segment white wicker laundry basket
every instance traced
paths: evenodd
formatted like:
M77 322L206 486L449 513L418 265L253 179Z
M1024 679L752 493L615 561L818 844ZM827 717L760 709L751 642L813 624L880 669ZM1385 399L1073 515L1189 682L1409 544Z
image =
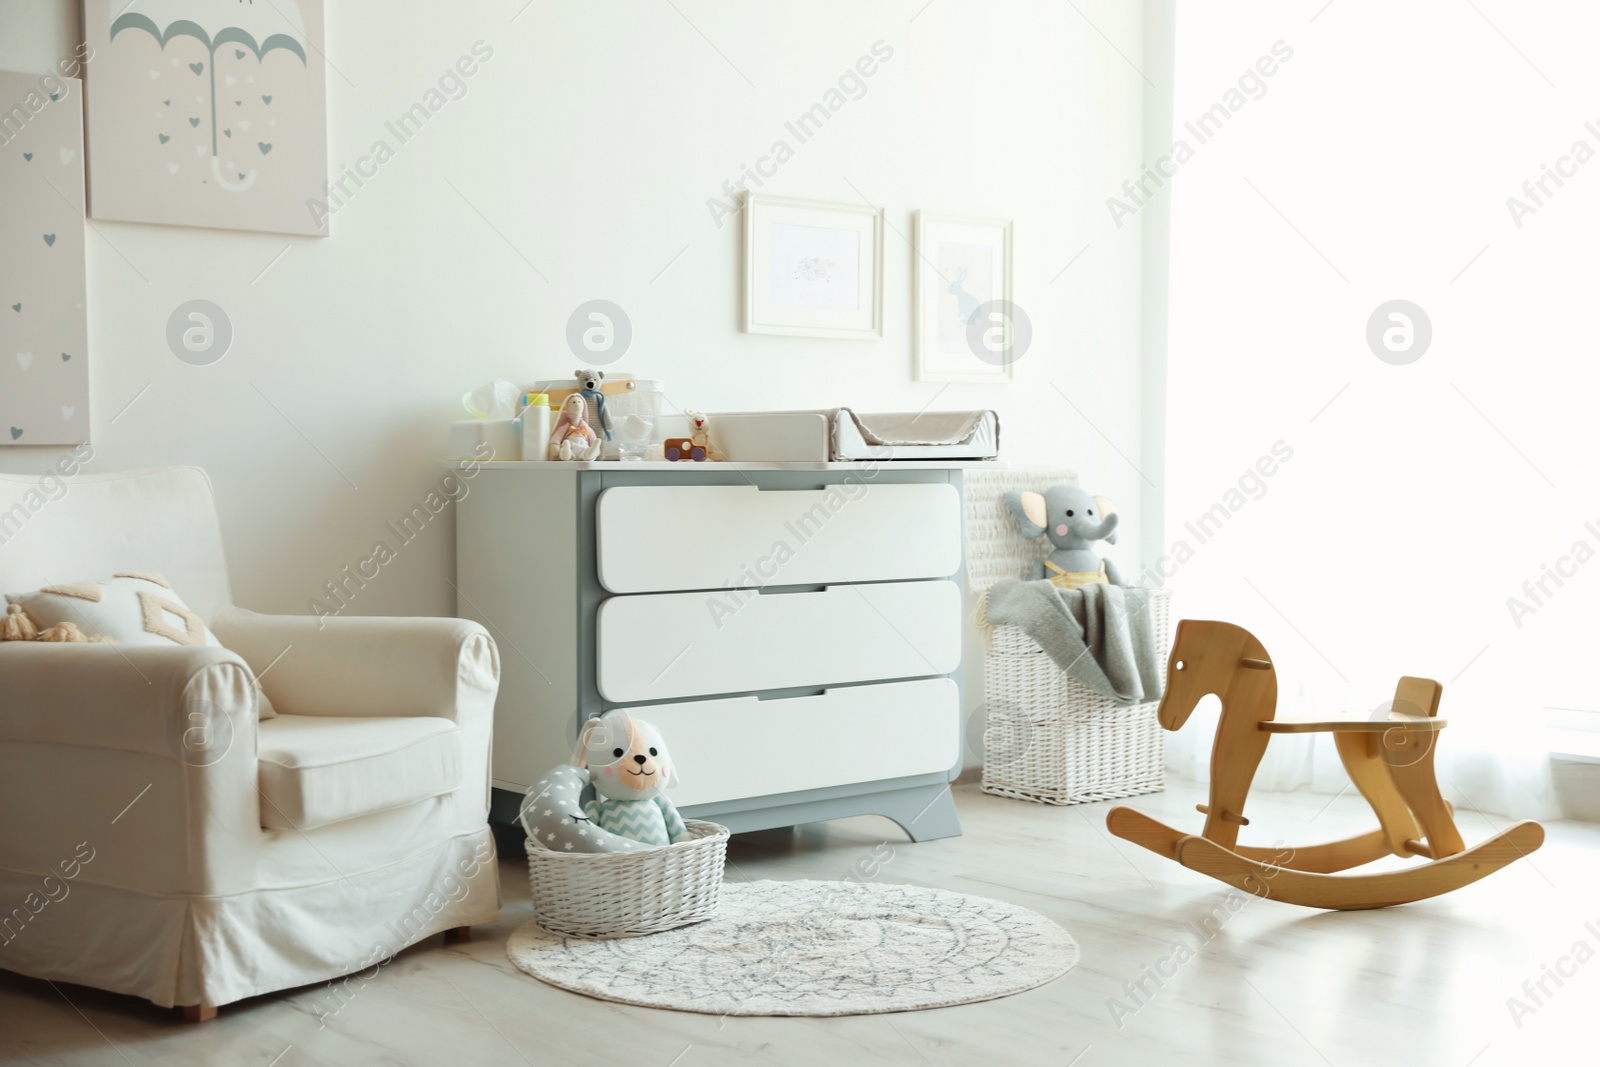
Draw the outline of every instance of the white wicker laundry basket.
M687 820L690 839L670 845L623 853L558 853L538 845L530 833L526 846L535 922L551 932L577 938L607 938L639 936L685 926L711 918L717 914L729 829L715 823Z
M985 688L987 715L982 790L992 794L1049 804L1068 805L1159 792L1164 786L1164 733L1156 719L1157 701L1123 707L1068 677L1020 627L1000 626L993 629L991 646L985 658ZM1154 632L1163 657L1167 649L1169 592L1152 589L1150 599Z
M1067 677L1020 627L994 627L985 661L986 727L982 789L993 794L1049 804L1074 804L1160 791L1164 784L1164 735L1156 719L1157 702L1122 707ZM1042 490L1054 484L1079 484L1075 471L1058 468L1037 470L1011 469L969 471L965 478L965 564L969 590L976 596L1002 578L1021 578L1052 549L1048 539L1025 540L1003 501L1007 491ZM1168 590L1151 590L1152 627L1163 660L1170 642Z

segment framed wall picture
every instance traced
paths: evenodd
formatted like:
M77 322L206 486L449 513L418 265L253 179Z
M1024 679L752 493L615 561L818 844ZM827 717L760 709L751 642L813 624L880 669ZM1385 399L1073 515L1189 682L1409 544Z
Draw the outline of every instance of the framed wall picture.
M97 219L327 236L328 211L315 209L328 196L323 0L271 0L254 3L225 0L84 0L84 30L94 58L86 74L90 216Z
M1013 351L1019 351L1012 297L1012 221L917 211L914 222L915 368L917 381L1008 382L1013 376Z
M744 328L745 332L856 339L877 339L882 337L882 268L883 216L881 210L866 206L747 194L744 215Z
M90 440L83 162L82 83L72 78L0 72L0 99L17 102L0 129L0 320L0 446L73 445Z

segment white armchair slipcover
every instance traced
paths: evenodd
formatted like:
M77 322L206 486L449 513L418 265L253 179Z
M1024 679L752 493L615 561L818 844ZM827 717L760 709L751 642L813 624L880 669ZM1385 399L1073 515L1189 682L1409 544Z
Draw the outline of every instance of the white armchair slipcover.
M347 975L436 932L493 921L500 905L494 845L487 823L492 715L499 674L496 647L481 625L456 619L264 616L232 606L211 485L199 468L71 477L47 495L36 478L0 475L0 591L12 593L134 569L161 571L227 647L158 647L0 642L0 968L144 997L159 1005L207 1009L249 996ZM279 715L257 723L256 671Z

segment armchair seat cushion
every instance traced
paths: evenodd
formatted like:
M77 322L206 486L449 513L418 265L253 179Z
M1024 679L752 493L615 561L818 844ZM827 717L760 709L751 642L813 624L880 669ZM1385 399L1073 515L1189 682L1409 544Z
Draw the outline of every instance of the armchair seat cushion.
M334 717L280 714L259 726L259 784L262 797L261 824L264 828L304 830L404 806L454 792L464 779L460 730L452 720L433 717Z

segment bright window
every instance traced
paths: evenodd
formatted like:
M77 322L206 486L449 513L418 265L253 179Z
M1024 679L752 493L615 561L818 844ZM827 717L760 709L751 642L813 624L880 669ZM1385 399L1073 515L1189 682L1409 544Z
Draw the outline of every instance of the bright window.
M1370 710L1388 697L1402 672L1441 679L1453 728L1441 751L1544 744L1547 709L1567 708L1565 726L1600 725L1600 451L1594 313L1600 275L1600 120L1586 46L1600 31L1600 9L1574 4L1544 6L1335 3L1321 11L1265 2L1179 6L1176 58L1170 307L1167 521L1170 543L1193 554L1173 575L1177 613L1240 621L1266 643L1286 684L1280 705Z

